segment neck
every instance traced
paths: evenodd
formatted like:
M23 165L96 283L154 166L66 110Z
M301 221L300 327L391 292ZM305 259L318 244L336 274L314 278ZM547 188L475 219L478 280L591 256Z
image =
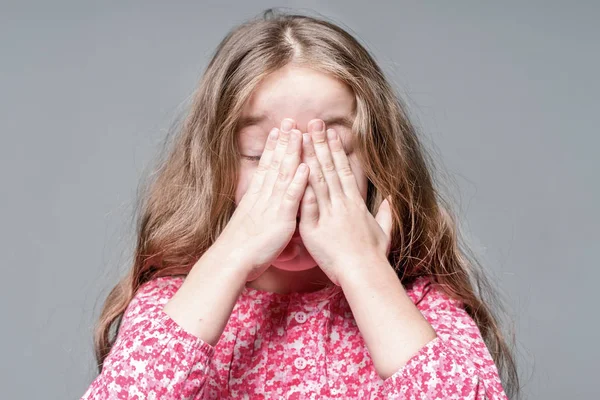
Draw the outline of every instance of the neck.
M256 279L250 282L247 282L245 286L263 291L279 293L280 294L287 294L295 292L301 293L306 292L312 292L323 288L327 285L332 283L325 273L317 266L307 270L299 271L289 271L270 266L267 270Z

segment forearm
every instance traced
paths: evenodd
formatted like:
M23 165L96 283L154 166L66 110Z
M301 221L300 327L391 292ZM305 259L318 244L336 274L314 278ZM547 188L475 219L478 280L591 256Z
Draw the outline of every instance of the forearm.
M400 281L389 263L386 259L376 259L371 261L355 260L361 264L357 267L345 266L348 271L361 271L345 274L340 283L360 331L364 339L376 369L381 378L385 379L392 375L426 344L435 338L436 334L433 328L424 317L406 293Z
M104 361L101 372L90 385L81 400L128 398L134 395L143 398L158 398L166 400L187 399L195 398L205 385L209 365L214 352L214 348L183 329L167 314L162 311L165 303L174 296L183 283L179 278L163 277L150 280L139 287L123 315L116 339Z
M180 288L162 309L167 314L185 330L214 346L218 341L229 319L234 306L246 282L246 276L244 266L240 265L241 261L231 259L222 251L213 246L198 261L191 270Z

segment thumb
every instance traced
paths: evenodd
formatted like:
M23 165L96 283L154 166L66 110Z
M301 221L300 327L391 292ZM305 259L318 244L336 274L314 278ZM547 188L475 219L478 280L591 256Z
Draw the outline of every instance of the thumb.
M388 196L380 205L378 211L376 215L375 219L387 237L388 239L388 253L389 251L389 246L391 243L391 239L392 225L393 223L389 197Z

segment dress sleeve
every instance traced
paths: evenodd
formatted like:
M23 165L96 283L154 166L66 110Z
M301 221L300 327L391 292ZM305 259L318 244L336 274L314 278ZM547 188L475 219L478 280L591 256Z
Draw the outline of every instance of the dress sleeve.
M201 393L206 381L206 372L215 350L213 346L184 330L161 309L175 293L184 280L179 278L161 277L145 283L140 287L124 313L118 335L114 344L104 362L102 371L91 384L81 399L166 399L193 399Z
M448 297L440 290L431 285L423 299L417 306L436 332L437 336L421 348L405 365L384 381L384 391L388 398L416 400L438 398L445 399L494 400L508 400L501 383L497 368L484 342L478 326L462 306L460 302Z

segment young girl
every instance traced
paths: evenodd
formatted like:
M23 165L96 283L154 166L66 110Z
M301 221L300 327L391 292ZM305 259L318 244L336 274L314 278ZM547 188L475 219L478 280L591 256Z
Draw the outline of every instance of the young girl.
M475 287L488 287L487 281L459 249L455 221L434 187L423 149L401 103L371 56L352 36L331 22L300 15L276 15L269 9L261 19L252 20L232 30L220 44L199 85L190 112L142 203L135 262L129 275L112 290L104 306L95 340L100 373L82 399L215 399L219 398L302 399L504 399L519 387L513 359L492 312ZM116 324L116 334L110 337L112 325Z

